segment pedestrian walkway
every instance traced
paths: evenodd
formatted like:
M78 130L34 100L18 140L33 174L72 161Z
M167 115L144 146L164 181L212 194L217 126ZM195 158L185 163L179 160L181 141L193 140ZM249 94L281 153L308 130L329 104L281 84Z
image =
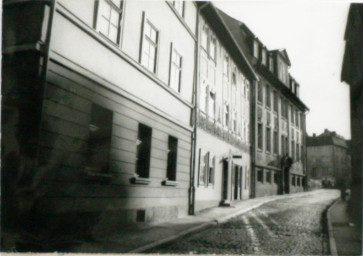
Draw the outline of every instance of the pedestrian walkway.
M94 241L90 242L86 242L75 247L71 248L70 252L97 252L120 253L139 253L174 240L187 235L193 233L215 226L228 220L260 206L265 203L280 199L295 197L309 196L314 193L319 193L319 189L315 191L298 193L286 195L278 195L252 199L243 201L232 202L231 207L213 207L200 212L193 216L189 216L166 222L153 224L142 224L126 228L115 234L105 234L94 237Z
M329 211L331 228L332 237L330 242L331 250L331 255L362 255L362 242L361 235L359 231L357 226L352 226L354 225L350 220L347 210L347 202L339 200L333 205Z

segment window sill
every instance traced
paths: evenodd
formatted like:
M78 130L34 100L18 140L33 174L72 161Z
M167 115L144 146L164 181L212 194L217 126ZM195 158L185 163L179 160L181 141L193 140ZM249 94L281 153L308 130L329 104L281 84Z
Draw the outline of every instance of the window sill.
M133 184L147 185L150 184L151 180L148 178L136 177L134 177L130 179L130 182Z
M88 167L88 168L86 167L83 171L83 173L85 176L87 180L91 180L98 181L108 182L112 179L113 175L109 173L103 173L96 170L92 169Z
M163 182L162 180L162 185L165 186L177 186L178 184L178 182L176 181L168 180L164 180Z

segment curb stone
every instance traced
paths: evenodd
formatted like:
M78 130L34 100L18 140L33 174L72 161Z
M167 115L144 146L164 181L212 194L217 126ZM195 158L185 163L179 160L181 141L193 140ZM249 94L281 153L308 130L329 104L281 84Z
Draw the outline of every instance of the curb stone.
M334 237L332 224L331 221L330 213L331 209L341 200L338 198L328 207L327 214L328 234L329 240L329 246L330 254L333 256L338 256L335 239Z

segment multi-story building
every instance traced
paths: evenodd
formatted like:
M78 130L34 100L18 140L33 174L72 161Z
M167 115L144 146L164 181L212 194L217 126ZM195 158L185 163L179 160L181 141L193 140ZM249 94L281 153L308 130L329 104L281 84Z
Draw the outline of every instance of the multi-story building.
M333 184L339 180L343 180L348 181L350 176L350 157L348 144L344 138L332 131L325 129L324 133L317 136L314 133L312 137L307 136L307 169L309 178L317 180L325 180L329 181Z
M220 11L220 13L239 46L257 73L259 78L257 85L250 88L256 88L252 94L252 109L251 113L252 133L251 141L252 149L251 159L252 163L252 197L257 197L276 194L303 191L306 186L305 147L305 113L307 108L299 97L299 85L287 70L291 64L286 50L269 50L253 33L245 24Z
M44 1L28 1L8 0L3 3L3 21L2 152L2 229L28 225L28 232L32 234L57 234L56 230L61 230L73 235L99 228L106 229L133 222L150 222L169 219L187 215L192 136L191 115L193 107L193 89L196 77L195 53L196 49L197 5L189 1L124 1L120 0ZM67 229L63 229L63 223L68 223ZM48 235L46 239L56 239Z
M362 183L363 161L363 137L362 133L363 127L363 72L363 3L352 3L349 10L344 38L345 42L345 48L341 76L341 80L349 84L350 90L350 106L351 128L351 146L352 150L351 157L352 178L351 183L352 196L348 206L349 210L361 231L362 223Z
M199 35L198 61L199 65L198 69L199 73L198 88L196 95L197 108L195 113L197 122L196 132L195 169L195 202L194 207L196 211L221 204L227 205L231 201L248 199L250 195L250 172L251 168L250 151L250 120L251 88L256 75L238 46L234 41L228 29L224 24L218 11L211 2L197 2L200 7L198 27Z

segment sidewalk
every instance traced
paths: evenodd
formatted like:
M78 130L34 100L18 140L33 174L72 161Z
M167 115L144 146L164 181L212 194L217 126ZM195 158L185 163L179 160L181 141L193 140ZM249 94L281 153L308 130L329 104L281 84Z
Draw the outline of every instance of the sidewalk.
M351 225L349 216L347 212L347 202L339 200L329 209L328 213L330 220L329 230L330 242L330 249L332 255L362 255L362 243L360 235L357 227Z
M217 225L226 221L234 217L249 211L258 207L265 203L285 198L308 196L314 193L319 193L319 189L315 191L306 192L284 195L278 195L252 199L243 201L232 202L231 207L214 207L200 212L193 216L188 216L167 222L152 224L141 224L128 229L121 230L118 234L110 234L94 237L94 241L84 243L72 248L70 252L86 252L90 253L95 252L122 253L140 253L152 248L175 240L188 234L194 233Z

